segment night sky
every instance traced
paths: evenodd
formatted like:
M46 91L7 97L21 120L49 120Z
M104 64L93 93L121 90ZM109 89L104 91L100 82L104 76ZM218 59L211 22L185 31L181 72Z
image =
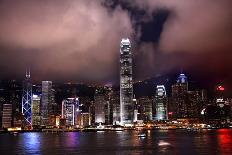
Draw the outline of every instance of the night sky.
M97 83L117 83L119 79L119 45L121 38L128 37L132 40L134 62L133 71L135 80L142 80L151 77L166 75L178 75L181 69L187 74L190 79L206 85L211 85L215 83L223 83L232 91L232 0L226 0L215 1L209 0L197 0L193 1L187 0L111 0L45 0L41 1L35 0L11 0L0 0L0 79L19 79L23 78L26 67L30 66L33 81L49 80L58 81L71 81Z

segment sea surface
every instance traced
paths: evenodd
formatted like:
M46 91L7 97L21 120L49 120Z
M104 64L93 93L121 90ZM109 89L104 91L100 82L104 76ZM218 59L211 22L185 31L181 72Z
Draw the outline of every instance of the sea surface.
M202 154L215 155L219 154L226 155L232 155L232 130L228 129L221 129L217 130L190 131L186 130L152 130L144 131L145 135L144 137L138 137L142 132L134 131L127 131L117 132L113 131L97 132L74 132L52 133L46 133L36 132L13 134L0 134L0 155L19 154L36 154L38 155L43 154L47 155L66 154L74 154L83 155L87 154L98 155L138 155L143 154L147 155L152 154L162 155L163 154L177 155L181 154L186 155L191 155Z

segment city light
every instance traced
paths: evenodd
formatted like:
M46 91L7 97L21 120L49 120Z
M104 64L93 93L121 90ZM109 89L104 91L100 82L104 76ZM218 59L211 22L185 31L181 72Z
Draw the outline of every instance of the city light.
M220 91L224 91L226 89L224 87L220 85L220 86L217 87L217 90Z

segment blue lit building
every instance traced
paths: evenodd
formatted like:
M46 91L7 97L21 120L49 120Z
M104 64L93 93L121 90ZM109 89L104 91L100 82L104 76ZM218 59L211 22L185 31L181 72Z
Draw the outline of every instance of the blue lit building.
M25 121L25 126L31 128L32 124L32 84L30 78L30 71L28 72L26 72L26 77L24 81L23 80L23 85L22 102L22 113L24 117Z
M176 83L173 85L172 86L172 102L170 107L170 111L172 114L171 118L186 118L190 117L188 115L188 82L187 78L184 73L183 75L182 72L177 79Z

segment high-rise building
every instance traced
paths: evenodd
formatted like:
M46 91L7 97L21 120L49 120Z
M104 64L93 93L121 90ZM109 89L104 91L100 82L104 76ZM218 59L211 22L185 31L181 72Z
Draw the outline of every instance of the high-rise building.
M2 128L8 128L12 127L12 104L3 104L2 120Z
M111 98L110 103L112 106L112 124L115 125L120 123L120 95L119 91L113 91L111 95Z
M49 125L49 114L50 114L52 109L52 105L54 101L54 96L52 88L52 81L42 81L42 89L41 106L41 110L40 108L41 114L41 125L45 126Z
M79 99L77 98L68 98L62 101L62 119L65 119L66 121L66 125L69 126L75 126L77 123L77 118L79 111L80 113L79 108Z
M202 104L201 92L199 91L188 91L187 97L188 95L187 102L187 114L188 118L198 118L200 117L200 113L202 109L201 110Z
M95 92L94 99L95 115L95 123L105 123L105 117L106 113L105 109L106 111L105 107L107 104L106 96L106 92L103 86L103 88L98 87L100 88L97 88Z
M25 119L25 123L26 123L25 125L30 128L32 124L32 108L31 110L32 102L32 84L30 78L30 71L28 72L26 72L26 77L24 81L23 82L23 86L22 103L22 113Z
M144 96L137 99L138 114L139 112L138 118L139 120L143 120L145 122L151 121L152 119L152 98L151 98L147 96Z
M154 114L153 117L155 120L166 120L168 119L167 104L168 103L167 100L166 90L164 85L157 85L156 89L156 93L154 103L154 107L156 110L155 116Z
M187 77L183 74L181 73L178 78L176 83L173 85L172 86L172 97L171 102L169 108L169 110L172 115L171 117L174 118L187 118L188 116L187 98L188 98L187 94L188 90L188 84Z
M134 110L133 101L133 92L132 73L132 61L131 44L129 39L127 38L121 40L120 49L120 122L122 125L131 124L133 123L133 114Z
M40 101L41 97L38 95L33 95L32 102L32 125L35 126L39 126L40 124L40 116L41 118L40 113L40 103L41 99Z

